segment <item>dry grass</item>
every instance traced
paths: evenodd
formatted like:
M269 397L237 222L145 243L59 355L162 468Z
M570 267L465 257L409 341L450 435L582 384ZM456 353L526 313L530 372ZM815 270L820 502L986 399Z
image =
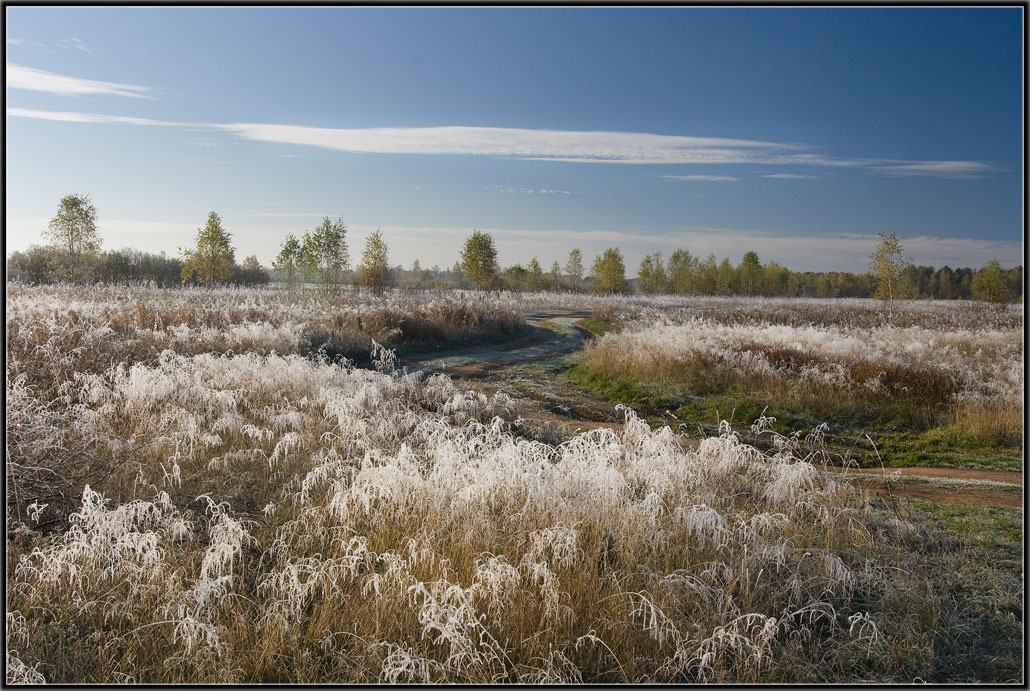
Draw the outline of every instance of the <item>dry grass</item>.
M426 297L400 294L384 298L324 295L316 293L292 293L271 289L186 289L170 290L142 287L7 286L7 371L10 379L24 378L24 383L44 398L59 398L56 388L73 373L98 374L120 364L154 363L165 349L188 355L205 353L314 354L321 350L332 358L339 356L367 361L373 342L404 351L442 343L494 341L514 333L525 322L517 306L503 297L458 292Z
M804 301L791 316L782 305L769 304L770 318L763 319L755 307L703 316L689 310L669 312L656 321L653 312L628 320L625 310L610 310L606 320L619 326L618 333L609 333L589 347L583 362L588 371L658 386L678 387L696 395L731 392L775 401L778 407L806 411L830 420L841 411L887 409L905 406L928 427L954 422L969 432L986 435L998 426L1017 434L1022 416L1023 367L1022 320L995 313L995 321L978 322L978 313L945 305L938 314L922 304L898 315L903 324L875 322L860 310L849 317L839 305L828 304L820 321Z
M377 349L374 372L298 354L290 319L259 329L243 328L272 313L262 293L242 293L231 324L218 321L195 292L168 292L140 310L110 307L112 293L51 293L68 299L41 318L47 293L38 293L9 309L8 330L23 341L8 353L8 477L16 476L16 497L8 496L7 680L71 683L624 682L909 681L933 676L936 636L952 624L945 600L926 585L926 562L915 549L926 536L912 523L880 514L818 473L794 441L780 437L774 453L759 452L728 432L687 450L669 427L654 431L628 411L621 431L594 430L554 447L522 438L509 399L458 390L447 377L393 374L388 353ZM44 496L47 472L63 474L62 497Z

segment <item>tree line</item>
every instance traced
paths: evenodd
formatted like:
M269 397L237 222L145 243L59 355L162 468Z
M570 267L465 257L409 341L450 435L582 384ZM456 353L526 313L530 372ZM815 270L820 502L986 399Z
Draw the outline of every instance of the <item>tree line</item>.
M710 254L703 258L679 248L664 259L661 252L650 253L639 263L637 280L627 279L625 260L619 247L607 248L586 268L581 250L573 248L563 262L554 260L546 271L538 257L502 268L492 235L477 230L467 238L452 268L423 268L416 259L409 269L389 265L389 249L379 229L368 236L360 262L351 270L344 222L327 218L300 237L288 233L269 271L252 254L237 264L231 236L216 212L211 212L191 247L180 248L178 258L131 249L102 251L96 224L96 210L85 195L68 195L60 201L58 211L43 234L49 244L10 254L7 261L8 278L35 283L62 281L119 283L151 280L161 286L229 284L246 286L277 282L291 288L311 283L328 292L352 283L378 295L391 286L412 289L478 288L488 290L594 292L608 294L748 295L778 297L878 297L892 304L894 299L981 299L999 303L1022 298L1023 267L1004 270L996 259L980 269L918 266L905 256L896 234L882 234L866 273L793 271L772 261L763 264L756 252L747 251L738 265Z

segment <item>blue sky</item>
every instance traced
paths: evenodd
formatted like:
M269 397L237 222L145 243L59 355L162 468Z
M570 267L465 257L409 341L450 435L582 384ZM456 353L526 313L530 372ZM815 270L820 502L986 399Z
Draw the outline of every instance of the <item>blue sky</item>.
M410 8L6 7L7 251L35 244L64 194L88 193L96 205L104 246L169 252L191 244L210 210L220 213L241 258L252 253L268 266L288 231L299 235L327 216L344 218L352 257L359 256L366 234L381 227L394 263L451 266L473 228L493 232L503 266L537 257L546 268L579 246L588 262L608 245L621 247L632 275L645 253L678 249L737 260L748 250L797 270L865 270L878 232L896 232L917 264L979 266L996 256L1006 267L1023 263L1023 8Z

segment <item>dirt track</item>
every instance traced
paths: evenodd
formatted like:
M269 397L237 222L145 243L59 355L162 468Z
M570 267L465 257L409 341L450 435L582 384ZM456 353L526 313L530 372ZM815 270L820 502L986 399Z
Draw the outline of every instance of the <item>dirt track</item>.
M446 373L459 385L491 395L499 390L511 395L524 425L546 435L588 430L600 427L619 428L623 421L611 403L570 385L559 374L567 367L565 360L594 336L575 322L590 315L584 312L556 311L535 313L528 316L529 326L523 333L508 342L487 347L455 350L443 355L418 358L399 358L398 367L405 372L420 370ZM1023 472L929 467L850 469L844 474L860 492L931 501L972 503L995 506L1022 506ZM693 446L700 442L695 438L685 438L685 444ZM839 469L821 468L825 472L840 473Z

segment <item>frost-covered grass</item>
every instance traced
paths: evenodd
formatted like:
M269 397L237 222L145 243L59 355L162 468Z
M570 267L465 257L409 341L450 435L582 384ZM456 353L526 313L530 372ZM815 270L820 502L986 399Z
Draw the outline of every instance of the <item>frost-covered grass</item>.
M525 323L518 305L508 296L460 291L426 295L396 292L381 298L365 295L327 295L317 292L290 292L274 289L163 289L140 286L7 286L8 375L23 376L36 387L54 387L69 372L100 373L115 365L154 361L167 348L183 354L246 352L266 354L309 354L321 350L332 358L339 356L367 361L373 342L404 352L439 344L495 341L515 333Z
M1010 304L1000 308L973 301L896 300L890 319L883 301L862 298L823 299L819 298L785 298L726 296L633 295L611 296L580 293L539 292L535 293L498 294L518 303L525 309L558 309L600 312L603 318L618 321L633 319L645 321L673 314L678 321L694 316L703 316L721 323L754 323L759 322L795 325L845 325L855 327L867 327L889 324L900 327L918 325L928 328L946 328L973 324L998 327L1022 328L1023 309L1021 304Z
M1023 380L1023 324L1021 312L957 303L907 302L889 321L873 301L740 300L710 312L704 304L658 312L654 308L612 305L597 312L598 317L616 328L591 345L584 357L581 374L675 389L694 397L729 395L766 401L774 412L802 412L833 424L892 425L924 430L946 425L951 435L1021 440Z
M586 432L556 446L525 439L508 398L461 391L445 376L392 373L390 353L376 349L373 369L358 369L253 338L198 346L189 333L216 317L214 307L197 309L191 321L149 327L150 319L207 296L171 291L141 304L146 316L123 330L108 291L61 289L46 313L46 291L26 296L8 312L8 330L23 340L7 352L7 681L151 683L256 682L765 682L958 680L966 673L942 665L965 645L962 612L932 586L926 527L879 509L819 474L796 442L777 436L773 452L759 452L728 431L690 450L670 428L652 430L628 410L622 429ZM239 293L259 307L234 307L231 292L212 295L226 311L219 332L276 312L273 297ZM981 679L1011 679L1005 668Z

